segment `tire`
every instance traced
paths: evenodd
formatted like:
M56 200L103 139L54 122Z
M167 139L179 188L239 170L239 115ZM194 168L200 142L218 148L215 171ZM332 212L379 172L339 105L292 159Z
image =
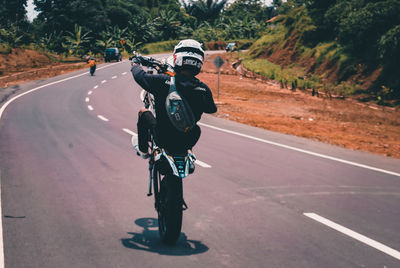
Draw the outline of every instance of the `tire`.
M160 203L158 214L159 232L161 239L164 243L172 245L176 243L180 235L182 225L183 207L182 179L174 176L168 176L167 174L161 182L159 199Z

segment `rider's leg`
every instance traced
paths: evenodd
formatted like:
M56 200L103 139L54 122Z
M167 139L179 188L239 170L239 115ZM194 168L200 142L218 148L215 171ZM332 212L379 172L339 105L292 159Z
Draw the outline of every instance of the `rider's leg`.
M145 108L142 108L139 112L138 120L137 124L138 138L138 142L139 150L144 153L147 154L149 149L149 143L148 143L150 139L149 135L149 131L153 132L154 129L156 124L156 120L151 111Z
M201 130L199 126L195 125L192 130L187 134L189 134L186 139L186 143L188 148L191 149L193 148L196 143L197 143L199 139L201 134Z

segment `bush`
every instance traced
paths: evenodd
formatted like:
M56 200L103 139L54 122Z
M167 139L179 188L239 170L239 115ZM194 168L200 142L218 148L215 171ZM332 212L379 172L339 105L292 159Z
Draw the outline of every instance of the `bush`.
M0 54L10 54L12 50L10 45L9 45L5 43L1 44L0 45Z

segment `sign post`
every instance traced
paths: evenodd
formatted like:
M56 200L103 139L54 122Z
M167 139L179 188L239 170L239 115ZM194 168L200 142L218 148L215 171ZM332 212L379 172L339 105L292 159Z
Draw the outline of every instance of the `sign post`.
M213 62L215 66L216 66L218 71L217 88L217 98L219 98L219 85L220 69L221 67L224 63L223 59L219 56L217 56Z

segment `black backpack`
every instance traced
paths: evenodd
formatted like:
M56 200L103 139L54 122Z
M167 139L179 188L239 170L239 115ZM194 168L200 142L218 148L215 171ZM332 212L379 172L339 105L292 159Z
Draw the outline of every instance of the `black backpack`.
M195 118L191 109L188 103L179 93L176 88L175 77L171 77L169 91L167 96L165 105L168 116L172 124L177 130L181 132L185 132L185 133L189 131L195 126L196 122Z

